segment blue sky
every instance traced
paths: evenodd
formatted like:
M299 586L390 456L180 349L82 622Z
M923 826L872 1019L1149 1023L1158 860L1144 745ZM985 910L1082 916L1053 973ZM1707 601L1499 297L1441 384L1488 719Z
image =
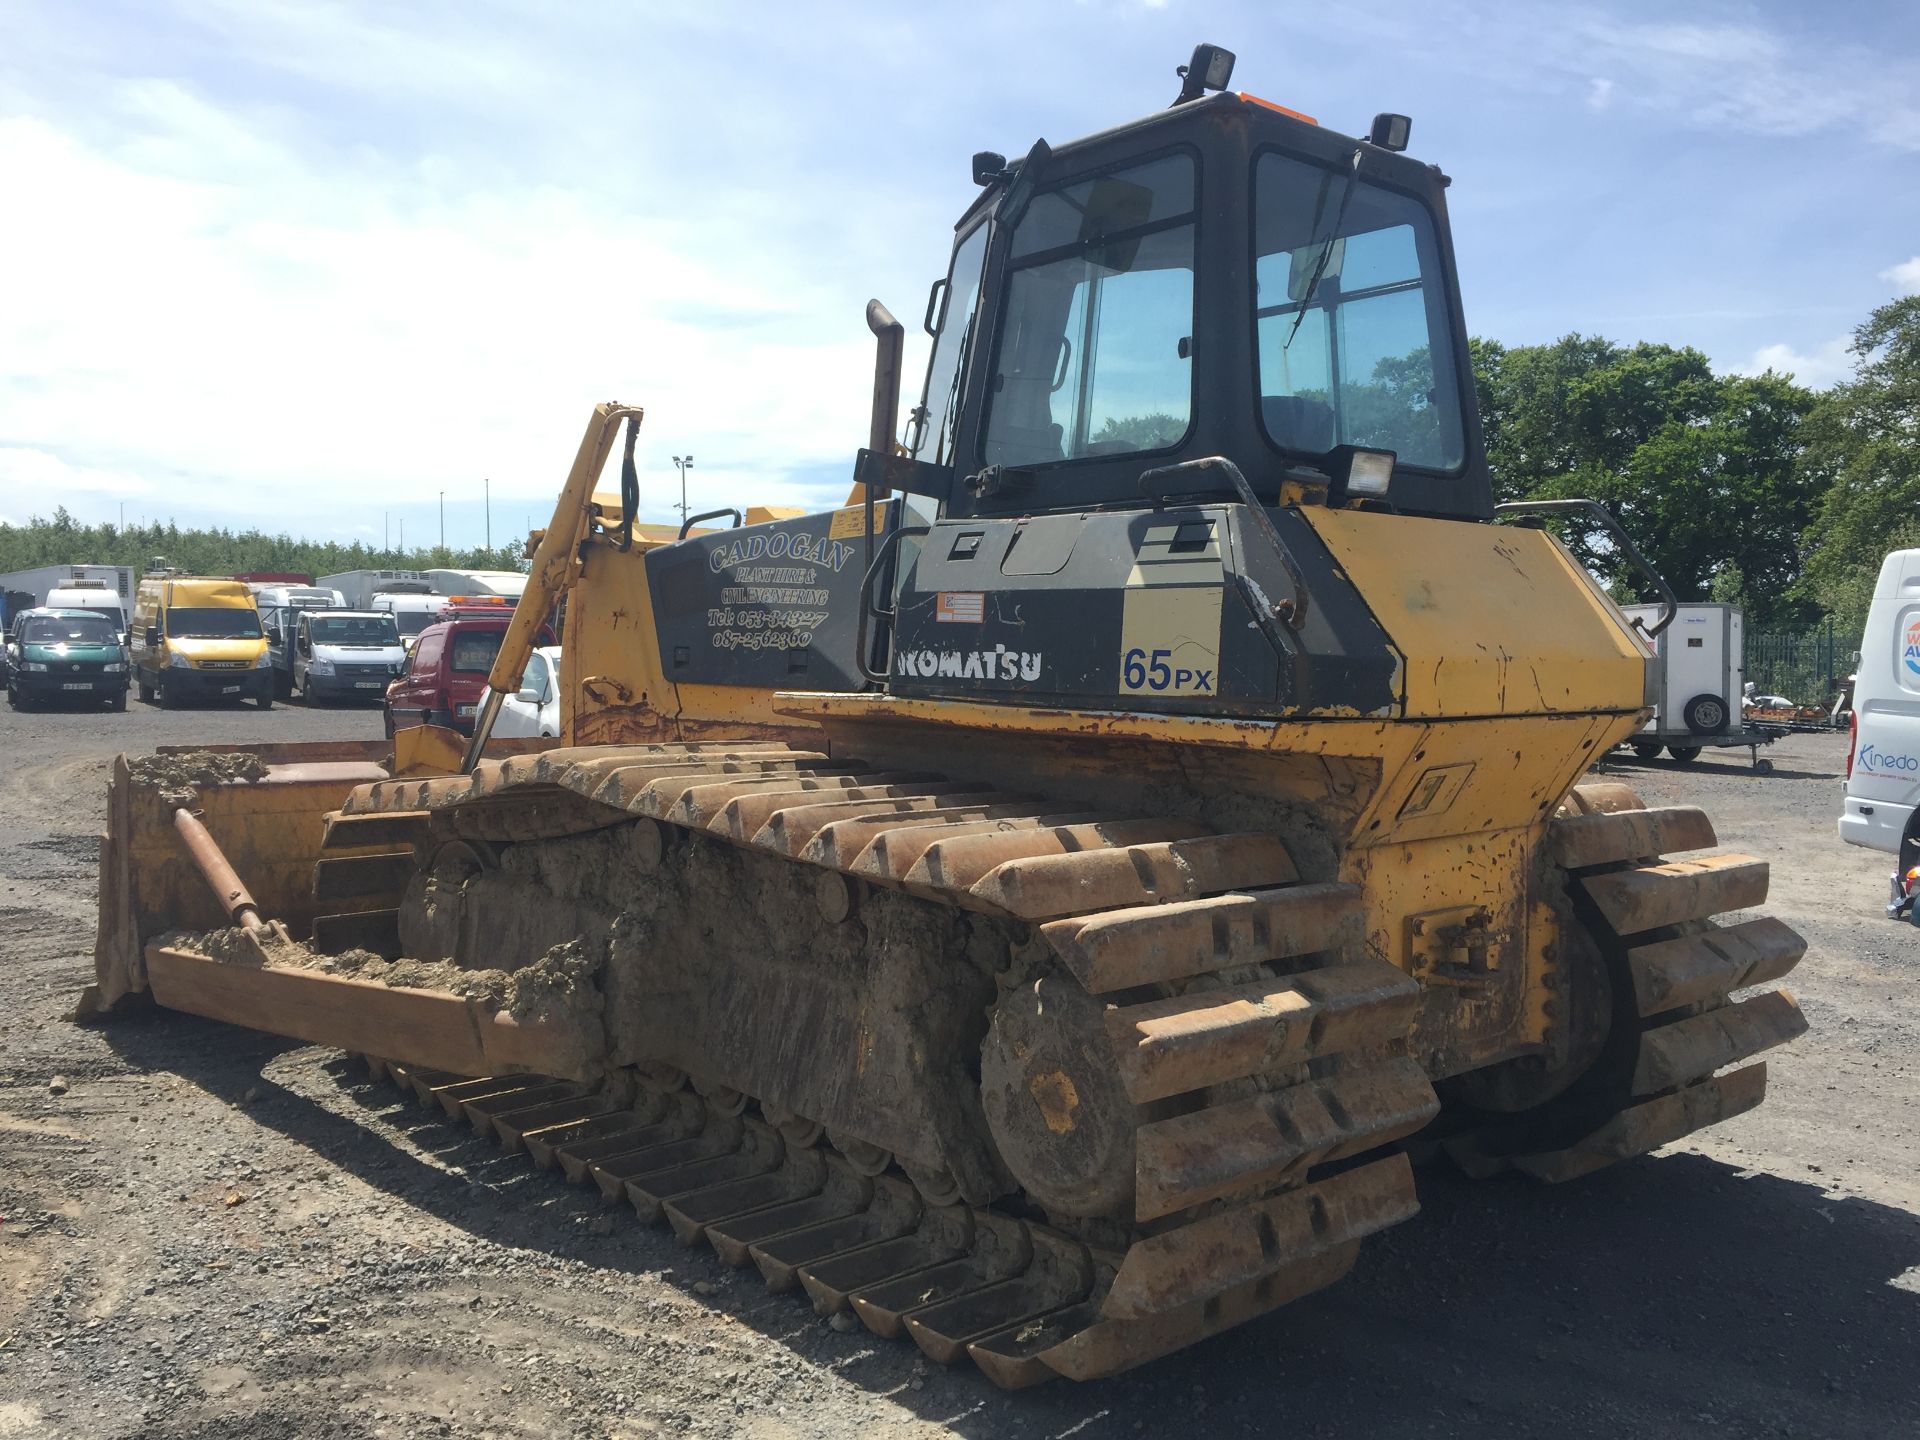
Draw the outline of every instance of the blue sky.
M1879 302L1920 289L1920 14L1912 4L1290 4L1219 3L611 4L69 3L11 0L0 27L0 519L67 506L86 520L158 516L377 542L388 524L431 542L444 489L450 544L481 539L481 477L492 477L495 540L544 518L593 401L642 403L646 512L665 518L679 497L671 454L693 453L692 504L835 502L864 435L871 352L861 310L870 294L916 319L970 194L970 153L1069 139L1166 104L1191 44L1207 38L1239 53L1235 84L1355 132L1379 109L1413 115L1413 152L1454 176L1450 204L1470 327L1513 345L1579 332L1698 345L1723 369L1785 368L1818 385L1844 375L1846 335Z

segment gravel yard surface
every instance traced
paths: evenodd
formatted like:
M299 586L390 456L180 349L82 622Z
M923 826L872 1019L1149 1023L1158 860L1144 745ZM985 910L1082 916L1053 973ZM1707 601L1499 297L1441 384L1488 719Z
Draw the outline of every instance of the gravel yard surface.
M1913 1434L1920 1391L1920 933L1880 916L1890 858L1841 846L1834 835L1844 736L1794 736L1772 748L1776 774L1755 778L1736 751L1690 765L1609 763L1652 803L1702 804L1727 845L1773 862L1771 911L1806 934L1811 950L1792 980L1812 1030L1773 1057L1766 1105L1672 1150L1557 1189L1509 1178L1475 1184L1442 1164L1422 1172L1424 1215L1367 1244L1352 1278L1259 1323L1112 1383L1003 1394L974 1372L930 1368L912 1347L841 1330L749 1278L432 1116L336 1053L164 1012L90 1029L62 1021L91 972L95 863L109 757L166 743L377 737L378 711L165 711L135 702L125 714L0 714L0 1437L228 1437L814 1435L1786 1436Z

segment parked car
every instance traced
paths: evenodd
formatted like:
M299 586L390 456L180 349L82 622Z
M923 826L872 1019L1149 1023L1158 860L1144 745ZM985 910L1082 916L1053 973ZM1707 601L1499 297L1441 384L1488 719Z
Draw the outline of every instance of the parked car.
M346 699L378 702L405 662L406 653L392 615L384 612L337 610L302 610L294 616L295 631L292 647L293 684L308 705Z
M18 710L57 700L95 705L103 701L112 709L124 712L129 681L128 666L118 627L111 619L88 609L36 608L21 612L7 634L7 686L9 704Z
M274 700L272 661L254 597L246 584L229 578L151 575L142 581L136 595L131 639L132 675L142 700L158 699L168 707L192 699L253 699L261 709L270 709Z
M537 648L530 657L517 692L504 698L492 732L496 737L557 737L559 730L559 682L561 649L558 645Z
M423 724L436 724L470 735L487 678L511 619L511 610L501 605L461 607L449 605L438 622L422 630L400 674L387 688L385 711L386 733ZM543 625L536 640L541 646L555 643L551 630Z

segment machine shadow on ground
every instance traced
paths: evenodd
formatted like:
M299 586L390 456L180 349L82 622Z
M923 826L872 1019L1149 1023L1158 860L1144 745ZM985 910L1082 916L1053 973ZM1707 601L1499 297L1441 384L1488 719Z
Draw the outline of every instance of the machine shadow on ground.
M1421 1170L1422 1216L1366 1243L1357 1269L1344 1283L1185 1353L1102 1385L1060 1384L1012 1396L965 1369L917 1392L908 1385L918 1351L855 1332L823 1357L821 1325L802 1296L765 1294L753 1272L734 1276L715 1303L773 1342L804 1348L855 1384L964 1435L1133 1433L1138 1427L1316 1434L1535 1434L1544 1407L1565 1435L1650 1433L1887 1434L1911 1427L1915 1356L1920 1356L1920 1216L1688 1153L1637 1161L1559 1188L1511 1177L1473 1183L1442 1162ZM232 1105L259 1087L249 1118L344 1168L372 1188L480 1239L561 1254L612 1275L654 1274L682 1290L730 1275L715 1258L625 1214L609 1237L591 1235L600 1199L434 1115L342 1056L322 1064L352 1104L394 1126L424 1151L464 1170L464 1178L433 1168L355 1119L260 1078L263 1066L299 1045L183 1016L153 1014L109 1025L107 1043L135 1068L166 1068Z

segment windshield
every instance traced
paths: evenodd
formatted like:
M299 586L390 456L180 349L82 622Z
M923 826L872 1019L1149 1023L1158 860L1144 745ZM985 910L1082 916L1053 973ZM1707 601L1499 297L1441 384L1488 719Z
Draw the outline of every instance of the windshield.
M548 699L547 682L548 671L546 657L536 652L529 660L521 680L521 689L535 691L542 704Z
M261 638L262 632L257 611L252 608L177 607L166 610L166 633L173 638Z
M391 616L368 616L315 617L308 621L310 639L315 644L378 647L391 646L399 643L399 632Z
M1282 449L1317 456L1343 443L1394 451L1403 464L1441 471L1457 470L1463 459L1462 410L1433 221L1423 204L1354 177L1350 170L1329 170L1269 152L1256 163L1254 240L1261 420L1269 436Z
M914 455L927 463L950 464L952 427L956 419L956 399L965 355L972 335L988 227L982 222L962 241L954 257L951 273L942 296L942 312L936 322L936 339L930 360L921 416L914 437Z
M484 672L490 670L505 634L504 628L482 630L469 630L456 633L452 641L449 669L458 672Z
M393 617L397 623L398 633L404 636L415 636L437 619L437 614L424 610L395 612Z
M25 644L46 645L65 644L88 645L118 645L118 628L110 621L102 617L90 615L85 617L47 618L32 618L25 621L23 639Z
M1186 155L1174 155L1036 195L1013 235L1005 317L998 337L983 458L988 464L1026 467L1101 455L1161 450L1177 444L1189 428L1194 300L1195 165Z

